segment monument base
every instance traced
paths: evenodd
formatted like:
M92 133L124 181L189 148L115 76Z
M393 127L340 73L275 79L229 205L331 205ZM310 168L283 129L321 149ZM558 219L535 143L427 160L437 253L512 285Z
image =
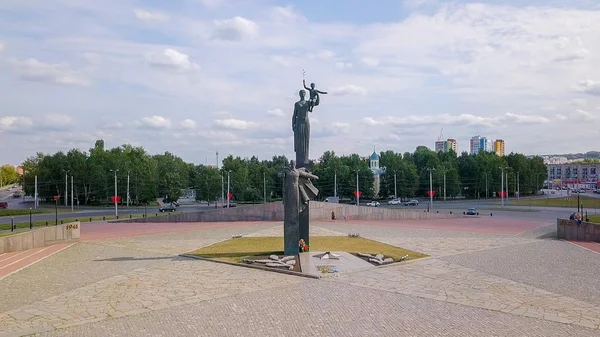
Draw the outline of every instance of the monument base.
M304 239L306 245L310 247L310 234L309 236L310 230L309 226L310 222L310 216L309 205L305 205L307 206L299 213L299 237L300 239Z

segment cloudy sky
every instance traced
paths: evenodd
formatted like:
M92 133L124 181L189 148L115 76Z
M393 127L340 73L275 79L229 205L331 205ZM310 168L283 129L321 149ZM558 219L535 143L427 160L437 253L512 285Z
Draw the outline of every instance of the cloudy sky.
M476 135L505 139L507 151L538 154L600 150L600 6L596 0L492 0L482 2L419 0L379 0L372 5L362 0L327 1L225 0L59 0L41 1L0 0L0 162L17 163L38 151L51 153L76 147L88 150L101 137L110 148L126 143L143 146L152 153L171 151L190 162L215 164L215 153L268 158L279 153L293 157L291 116L305 69L307 81L328 92L312 114L312 158L326 150L367 155L374 150L413 151L418 144L433 147L442 127L444 138L457 138L460 150L467 150L469 137Z

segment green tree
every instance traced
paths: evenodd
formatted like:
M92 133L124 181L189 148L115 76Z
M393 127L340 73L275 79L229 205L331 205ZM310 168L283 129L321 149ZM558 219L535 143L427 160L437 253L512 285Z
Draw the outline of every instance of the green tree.
M0 167L0 181L3 187L5 185L15 184L19 182L19 178L20 178L15 167L11 165L4 165Z

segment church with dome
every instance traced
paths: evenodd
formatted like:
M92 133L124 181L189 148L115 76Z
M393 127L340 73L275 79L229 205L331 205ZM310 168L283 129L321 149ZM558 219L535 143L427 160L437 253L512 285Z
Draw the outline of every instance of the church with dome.
M385 167L380 167L380 162L379 164L380 157L376 152L374 148L374 152L371 154L370 159L370 168L374 176L374 182L373 191L375 196L379 196L380 188L380 177L385 171Z

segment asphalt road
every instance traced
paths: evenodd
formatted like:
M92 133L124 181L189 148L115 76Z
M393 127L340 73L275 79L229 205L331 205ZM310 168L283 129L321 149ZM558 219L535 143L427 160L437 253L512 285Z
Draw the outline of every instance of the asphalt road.
M97 208L95 209L89 209L72 212L60 210L58 214L58 219L72 219L77 218L82 219L91 217L110 216L114 216L114 208ZM131 214L142 214L145 210L143 206L138 208L119 208L118 211L119 217L125 217ZM52 209L51 213L37 214L32 214L32 221L45 221L54 222L56 215ZM205 205L199 206L182 206L177 209L177 212L191 212L209 209L214 209L214 206L208 207ZM15 223L29 222L29 215L20 215L12 217ZM4 217L0 217L0 224L11 224L11 216L6 216ZM149 214L159 213L158 212L159 207L150 207L146 209L148 215Z

